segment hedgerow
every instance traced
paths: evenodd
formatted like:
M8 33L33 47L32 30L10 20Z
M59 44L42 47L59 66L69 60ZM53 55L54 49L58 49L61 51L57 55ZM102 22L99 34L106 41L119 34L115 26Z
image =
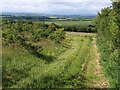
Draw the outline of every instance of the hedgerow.
M119 62L120 56L120 52L119 54L120 46L120 6L119 8L120 4L120 0L119 2L113 2L112 4L113 6L111 8L109 7L102 9L100 13L98 13L98 16L96 18L96 25L97 35L98 33L97 41L100 53L101 53L101 62L103 66L107 76L109 77L109 82L110 80L111 87L118 87L120 86L119 84L119 80L120 76L118 72L119 72L119 68L120 60Z

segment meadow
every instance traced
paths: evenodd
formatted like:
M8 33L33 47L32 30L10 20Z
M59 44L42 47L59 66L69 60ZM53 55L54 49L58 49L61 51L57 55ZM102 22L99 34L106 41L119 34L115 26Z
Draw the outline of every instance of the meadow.
M21 45L16 47L10 46L3 46L3 87L18 88L59 88L57 87L65 88L69 88L86 87L85 81L86 82L87 80L85 76L84 77L84 73L82 70L82 65L85 61L90 52L90 50L92 43L92 36L86 35L80 35L76 36L76 35L67 34L66 37L66 43L63 47L63 43L62 45L57 44L59 45L54 44L52 41L45 41L45 40L41 43L44 49L43 50L41 53L41 54L46 56L44 57L37 57L29 52L22 46Z

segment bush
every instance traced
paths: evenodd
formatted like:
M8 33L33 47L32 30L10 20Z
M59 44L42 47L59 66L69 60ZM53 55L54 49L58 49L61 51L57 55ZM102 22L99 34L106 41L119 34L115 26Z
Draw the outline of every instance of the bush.
M96 32L95 30L95 26L93 25L76 25L72 26L63 26L65 29L65 31L69 31L78 32L85 32L89 33Z
M118 78L120 78L120 75L118 75L119 69L118 65L119 65L120 54L119 52L120 46L119 48L120 42L119 43L120 39L120 27L118 22L118 16L120 19L120 12L116 12L119 11L120 11L120 9L118 7L120 6L120 2L114 2L113 5L113 9L108 7L109 8L105 8L101 10L101 13L98 13L98 15L96 19L96 28L98 35L97 40L99 41L97 41L101 55L102 64L105 69L106 73L107 76L111 78L110 80L110 84L114 87L118 87L120 86L118 82Z

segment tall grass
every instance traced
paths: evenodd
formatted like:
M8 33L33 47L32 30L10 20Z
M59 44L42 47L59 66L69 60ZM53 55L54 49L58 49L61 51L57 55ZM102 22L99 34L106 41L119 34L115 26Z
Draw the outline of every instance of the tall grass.
M44 49L42 53L42 54L46 55L49 53L56 53L52 55L55 57L49 64L44 58L37 57L27 51L23 46L19 46L16 48L9 46L4 46L3 49L3 87L18 88L42 88L58 88L62 87L66 88L85 87L85 85L84 81L86 80L84 76L84 74L81 69L84 62L91 46L91 39L88 37L73 35L68 35L67 38L71 41L67 43L71 44L69 46L69 48L65 48L65 47L58 44L59 45L55 45L52 42L46 45L44 45Z

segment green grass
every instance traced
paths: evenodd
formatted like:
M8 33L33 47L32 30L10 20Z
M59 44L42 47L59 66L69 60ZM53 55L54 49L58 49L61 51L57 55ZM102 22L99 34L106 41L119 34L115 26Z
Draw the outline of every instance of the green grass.
M81 26L84 25L88 25L92 23L92 21L45 21L45 23L50 24L51 23L55 23L62 26L68 26L81 25Z
M92 21L66 21L52 20L47 20L49 21L44 21L44 23L49 24L54 23L61 26L70 26L81 25L79 26L85 25L86 26L92 24ZM41 21L34 21L34 23L39 23Z
M14 48L10 46L3 46L3 87L7 87L16 88L20 87L21 88L31 88L29 87L36 88L49 88L62 87L69 88L86 87L85 80L87 79L84 77L84 73L82 70L82 65L85 61L86 60L86 56L89 54L91 46L91 39L89 36L89 34L87 37L83 35L74 35L67 34L66 39L61 45L53 43L54 42L46 41L39 44L44 46L43 49L42 54L46 56L47 58L43 58L39 57L39 58L33 55L27 51L24 47L20 46L19 46L16 48ZM53 58L47 57L49 56L53 57Z

